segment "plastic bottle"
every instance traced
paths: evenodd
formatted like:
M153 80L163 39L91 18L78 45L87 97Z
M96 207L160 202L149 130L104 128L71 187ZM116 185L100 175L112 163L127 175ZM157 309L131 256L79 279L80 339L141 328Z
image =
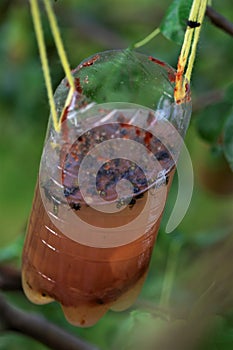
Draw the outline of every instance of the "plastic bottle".
M71 105L62 118L61 131L56 133L50 120L43 152L38 180L23 253L22 277L24 290L28 298L34 303L43 304L56 300L60 303L68 321L77 326L92 326L110 309L118 311L128 308L137 297L145 279L167 196L172 180L181 145L178 134L184 137L189 121L191 109L190 95L188 90L186 98L181 104L176 104L173 97L175 76L175 71L163 62L129 50L115 50L97 54L82 62L73 72L76 88ZM65 78L54 93L58 115L62 111L69 88Z

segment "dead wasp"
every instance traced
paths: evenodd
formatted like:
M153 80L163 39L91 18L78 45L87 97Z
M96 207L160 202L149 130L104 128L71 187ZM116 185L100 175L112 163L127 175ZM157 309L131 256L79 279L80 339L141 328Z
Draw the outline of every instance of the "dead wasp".
M125 200L122 198L118 200L116 204L117 209L119 209L126 204Z
M44 191L45 196L49 202L53 204L53 213L56 215L58 215L58 212L60 204L65 204L66 202L58 198L58 193L56 197L56 194L55 196L52 190L51 190L49 186L42 185L42 187Z
M72 209L76 211L79 211L81 208L81 204L79 203L72 202L69 204L71 208Z
M158 161L168 159L169 157L169 153L165 151L162 151L158 152L156 156Z
M139 199L143 198L144 194L145 193L139 193L139 194L135 196L136 201L138 199Z
M79 188L78 186L76 187L64 187L64 196L67 197L68 197L75 194L78 190L79 192Z
M133 197L129 203L129 208L132 209L136 203L136 199L134 198Z

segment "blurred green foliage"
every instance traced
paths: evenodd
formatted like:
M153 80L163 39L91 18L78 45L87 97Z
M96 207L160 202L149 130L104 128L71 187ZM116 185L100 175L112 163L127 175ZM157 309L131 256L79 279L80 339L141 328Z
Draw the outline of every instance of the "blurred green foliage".
M98 345L100 349L130 349L149 348L149 339L155 341L152 335L161 333L166 329L169 335L171 325L166 309L160 306L161 292L164 288L164 277L168 272L168 266L177 265L173 274L172 289L168 292L169 298L169 306L174 305L181 313L175 322L174 329L179 329L181 320L183 307L191 309L195 301L209 288L200 282L200 290L191 293L189 285L206 265L195 265L204 256L219 246L233 233L232 220L232 174L224 157L224 151L228 160L232 163L232 113L232 90L229 86L233 80L233 38L214 26L206 19L203 28L193 75L192 86L194 110L186 141L193 163L195 178L195 186L192 200L188 213L176 232L166 236L164 230L165 224L174 203L176 195L176 177L170 194L151 264L150 272L140 297L133 310L117 313L109 312L97 325L90 329L75 329L65 321L59 306L55 303L41 307L30 304L23 296L8 293L8 299L26 310L41 312L52 321ZM0 126L1 130L0 147L1 170L0 175L0 261L19 264L24 234L32 200L49 112L48 104L28 2L23 0L2 0L0 4ZM59 1L55 2L55 9L68 56L72 67L76 67L83 59L96 52L114 48L124 48L141 39L161 24L167 10L172 1L168 0L78 0ZM227 350L232 348L233 341L232 330L232 303L220 312L221 316L214 316L208 334L203 337L203 345L197 349L216 349ZM160 35L140 51L163 60L176 67L180 46ZM46 17L42 7L42 17L54 88L56 87L64 75L56 52ZM0 350L17 349L46 349L41 345L18 334L0 334ZM214 0L213 7L233 21L231 0ZM206 102L211 94L217 91L217 95L206 108ZM179 254L175 254L171 247L179 243ZM232 282L228 286L228 293L232 293ZM163 20L164 31L169 30ZM141 341L148 341L144 348ZM223 146L223 140L227 140L227 146ZM226 268L224 261L219 262ZM166 264L170 260L174 264Z

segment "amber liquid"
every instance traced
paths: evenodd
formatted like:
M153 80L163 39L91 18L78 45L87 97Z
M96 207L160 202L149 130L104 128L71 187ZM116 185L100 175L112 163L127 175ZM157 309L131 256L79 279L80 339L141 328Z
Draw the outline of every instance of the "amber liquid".
M118 311L128 308L135 300L139 293L146 276L154 243L159 229L161 215L148 232L136 240L126 245L110 248L98 248L82 245L64 235L54 226L45 209L42 201L39 188L37 184L23 255L22 277L24 290L30 301L39 304L44 304L55 300L61 303L65 316L70 323L79 326L90 326L94 324L110 309ZM128 208L130 215L134 215L138 207L144 207L145 196L139 199L133 208ZM172 180L171 174L166 188L169 188Z

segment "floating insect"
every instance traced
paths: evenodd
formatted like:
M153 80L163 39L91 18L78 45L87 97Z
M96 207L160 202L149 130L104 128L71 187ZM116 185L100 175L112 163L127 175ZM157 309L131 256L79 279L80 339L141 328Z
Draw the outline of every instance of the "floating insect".
M79 203L72 202L69 204L71 208L72 209L76 211L79 211L81 208L81 204Z
M74 195L75 193L79 191L79 187L64 187L64 196L67 197Z
M132 209L133 209L133 208L136 203L136 199L134 198L133 197L129 203L129 208Z

